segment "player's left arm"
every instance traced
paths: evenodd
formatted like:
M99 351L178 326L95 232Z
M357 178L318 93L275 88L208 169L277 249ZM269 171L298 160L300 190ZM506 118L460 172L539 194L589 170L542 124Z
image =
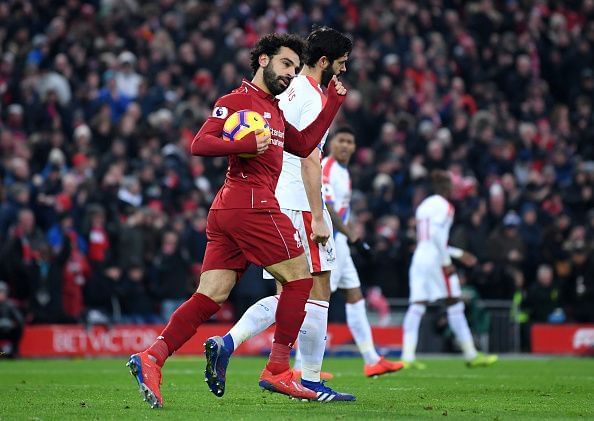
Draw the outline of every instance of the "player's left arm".
M469 252L459 248L451 246L448 246L447 248L449 256L460 261L465 265L469 267L476 265L478 259L473 254Z
M346 89L338 79L334 76L328 87L328 92L326 104L315 120L304 129L300 131L289 123L285 121L285 142L284 147L286 151L302 158L308 157L316 148L331 124L339 109L346 97Z

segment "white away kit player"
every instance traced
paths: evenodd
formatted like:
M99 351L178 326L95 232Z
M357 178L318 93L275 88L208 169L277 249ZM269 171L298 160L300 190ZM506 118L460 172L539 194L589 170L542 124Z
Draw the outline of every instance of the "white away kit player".
M471 254L456 248L448 247L449 231L454 219L454 207L448 200L451 194L452 185L449 173L439 170L431 172L432 185L434 194L423 200L418 207L415 215L417 235L417 246L414 253L409 271L410 295L409 305L403 323L403 345L402 358L405 368L425 369L425 364L415 360L415 353L418 340L418 333L421 320L426 310L426 305L431 302L443 301L447 307L447 316L448 322L462 350L468 367L488 366L496 362L497 356L477 352L464 312L464 303L460 300L461 294L459 279L452 264L451 257L460 259L462 263L471 266L476 263L476 258Z

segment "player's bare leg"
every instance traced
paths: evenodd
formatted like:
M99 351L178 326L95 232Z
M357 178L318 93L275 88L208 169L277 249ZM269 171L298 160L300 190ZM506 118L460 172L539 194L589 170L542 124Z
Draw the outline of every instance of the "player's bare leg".
M347 324L351 333L364 360L364 374L368 377L373 377L401 370L404 365L400 362L396 362L390 361L379 355L375 348L371 329L367 315L364 298L362 293L360 287L341 290L346 298L346 310Z
M160 390L161 378L161 369L167 358L171 355L193 336L200 325L218 311L221 303L226 300L236 281L237 275L235 271L229 270L213 270L202 273L199 289L173 313L166 327L154 343L145 351L131 356L127 364L138 383L142 395L152 408L163 407L163 401Z

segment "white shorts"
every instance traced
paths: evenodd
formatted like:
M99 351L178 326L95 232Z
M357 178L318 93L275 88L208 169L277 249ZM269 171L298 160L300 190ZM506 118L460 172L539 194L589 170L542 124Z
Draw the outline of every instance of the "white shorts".
M293 224L298 231L302 241L306 257L309 265L310 273L316 273L334 270L336 263L336 255L334 239L331 235L325 246L311 240L310 235L312 233L311 224L312 217L311 212L305 211L285 209L281 208L281 211L290 218ZM328 229L332 232L333 228L330 216L325 208L322 213ZM263 275L265 279L274 279L265 269Z
M431 302L446 298L457 298L461 296L461 290L458 276L454 274L448 278L439 264L416 262L414 260L409 269L410 302L426 301Z
M360 280L350 253L350 249L346 237L342 234L339 233L335 239L337 259L336 268L332 270L330 280L332 293L339 289L348 289L357 288L361 286Z

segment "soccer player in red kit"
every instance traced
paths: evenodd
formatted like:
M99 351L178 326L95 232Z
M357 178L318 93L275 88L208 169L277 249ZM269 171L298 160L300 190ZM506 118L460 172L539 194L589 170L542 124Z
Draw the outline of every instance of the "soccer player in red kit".
M286 89L299 68L304 44L298 36L286 34L269 34L258 40L251 53L251 62L254 78L250 81L244 80L240 87L217 100L212 114L199 131L191 146L191 154L203 156L229 156L229 164L225 181L214 200L207 221L208 242L198 289L195 294L175 311L160 336L146 351L131 356L128 364L139 385L142 394L152 407L161 407L163 403L160 391L161 368L167 358L193 336L199 326L217 312L250 262L266 268L283 286L276 313L274 341L268 361L260 377L260 386L271 391L303 399L316 399L316 393L302 386L289 367L289 355L305 315L304 308L313 282L304 253L302 240L288 217L281 212L274 192L282 166L283 150L305 158L316 148L331 123L346 95L346 90L335 77L329 84L327 103L316 119L302 131L298 131L285 120L275 97ZM236 142L225 142L221 138L225 118L242 108L257 111L268 121L271 136L259 130ZM248 160L237 156L245 153L258 155Z

